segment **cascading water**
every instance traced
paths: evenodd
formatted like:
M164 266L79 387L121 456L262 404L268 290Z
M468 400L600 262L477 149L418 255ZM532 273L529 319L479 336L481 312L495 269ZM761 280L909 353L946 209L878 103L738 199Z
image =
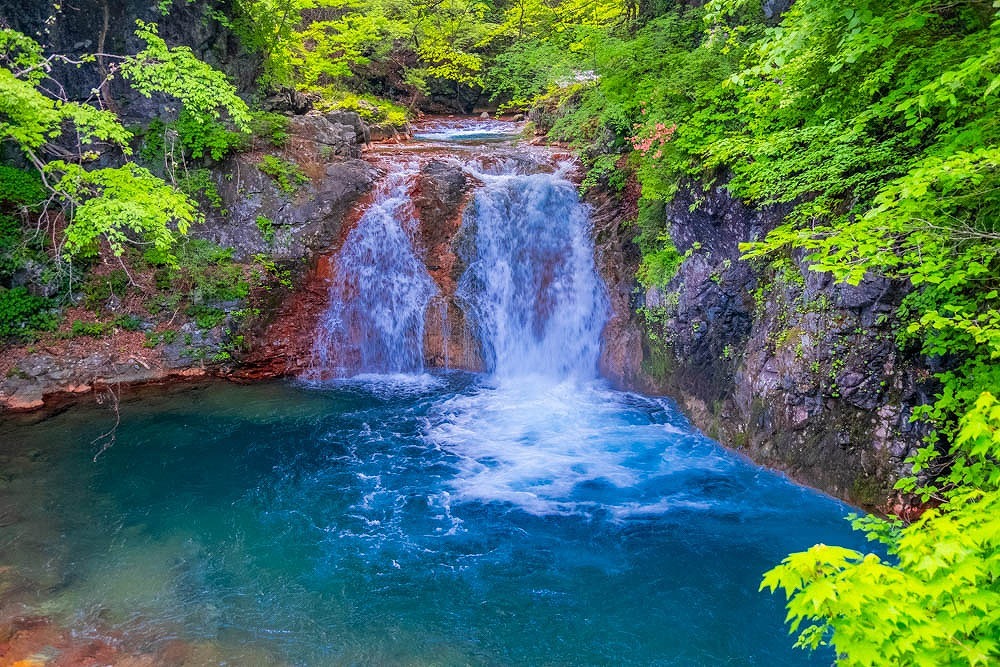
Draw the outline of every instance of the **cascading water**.
M472 317L483 349L487 369L499 378L538 375L559 379L569 378L590 379L596 375L601 333L606 318L607 300L594 264L587 208L580 203L575 186L558 173L483 177L486 183L476 194L472 209L466 214L465 231L473 237L467 269L460 282L458 293Z
M455 296L475 330L489 374L499 379L530 375L556 379L593 379L596 375L601 333L607 314L607 297L594 265L587 208L580 201L575 187L558 168L552 173L551 156L498 151L471 152L464 169L480 184L464 217L459 251L466 266ZM444 335L443 355L447 366L448 311L435 284L413 248L418 226L410 197L413 179L420 169L420 157L392 162L392 174L381 183L375 198L334 257L329 306L317 332L309 378L317 379L372 373L379 374L422 371L425 317L437 298L442 321L434 323ZM451 141L469 139L499 141L506 135L476 132L439 130L420 136ZM496 123L485 128L497 131L505 126Z
M373 202L347 237L340 252L333 259L333 277L330 288L330 304L320 323L313 349L313 364L309 375L317 380L332 376L338 377L361 372L384 373L413 372L423 369L423 343L425 310L438 290L423 264L415 254L411 240L414 222L408 189L416 168L415 163L400 164L380 185Z

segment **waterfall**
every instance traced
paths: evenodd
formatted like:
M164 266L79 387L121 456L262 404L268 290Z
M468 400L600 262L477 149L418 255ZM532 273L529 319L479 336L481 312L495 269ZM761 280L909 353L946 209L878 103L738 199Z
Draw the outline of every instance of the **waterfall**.
M422 258L428 249L414 247L422 232L410 195L424 158L419 155L401 159L398 155L383 156L392 173L378 185L375 198L331 261L330 304L321 321L313 349L311 377L321 379L369 373L402 373L423 371L426 353L447 367L450 363L449 340L455 330L474 332L486 371L500 379L533 375L555 380L596 378L601 334L607 316L608 300L594 264L588 208L580 202L576 187L556 168L549 153L519 149L488 149L481 143L464 151L464 168L479 184L451 247L466 268L456 282L436 284ZM463 363L469 363L467 355L457 352ZM452 323L448 312L461 319Z
M379 185L372 203L345 240L342 249L333 259L333 276L330 287L330 304L321 321L313 349L312 375L321 379L330 376L344 376L360 372L391 373L420 371L423 367L424 312L437 290L423 263L415 254L411 238L415 222L410 204L409 185L417 169L416 164L401 164Z
M555 379L596 377L601 332L607 317L607 298L594 264L587 207L580 203L575 186L557 173L484 177L485 182L465 217L462 231L472 237L472 243L465 243L468 267L461 280L457 294L470 314L483 349L486 368L499 378L539 375Z

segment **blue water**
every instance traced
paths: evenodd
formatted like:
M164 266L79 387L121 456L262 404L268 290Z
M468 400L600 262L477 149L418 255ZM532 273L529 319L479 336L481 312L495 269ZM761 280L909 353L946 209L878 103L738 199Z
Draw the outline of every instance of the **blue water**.
M0 463L5 476L0 489L0 564L12 566L31 585L12 597L28 611L48 614L84 634L119 633L132 648L154 653L169 641L205 642L213 647L209 664L382 665L829 665L833 655L796 652L783 624L783 600L757 591L761 574L788 553L821 541L861 546L843 518L848 507L747 463L693 430L668 401L612 391L600 382L560 383L538 378L505 383L468 373L444 374L364 378L324 385L277 383L248 386L213 384L123 401L114 443L94 460L115 417L108 407L80 406L30 426L9 418L0 428Z

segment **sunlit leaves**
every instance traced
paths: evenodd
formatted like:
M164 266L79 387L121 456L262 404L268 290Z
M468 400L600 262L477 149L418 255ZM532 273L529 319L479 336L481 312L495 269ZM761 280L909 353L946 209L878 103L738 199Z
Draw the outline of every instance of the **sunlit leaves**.
M56 137L60 133L62 116L57 102L47 97L37 90L32 83L17 78L9 70L0 68L0 138L12 140L19 145L29 149L37 149L47 141Z
M54 239L62 257L93 255L103 242L118 256L127 244L150 246L168 259L177 237L199 220L196 205L189 198L143 168L129 162L131 135L113 112L55 94L60 85L48 79L51 60L70 60L57 54L46 57L35 41L9 30L0 30L0 46L5 50L0 62L0 137L17 145L40 172L53 204L61 205L68 221L62 239ZM124 59L122 74L145 96L163 92L182 101L182 117L207 128L223 115L240 129L249 129L249 110L225 75L195 58L189 48L169 48L157 34L156 25L140 23L136 34L147 43L146 50ZM100 142L117 148L125 162L121 167L85 168L97 155ZM44 154L66 156L45 164Z
M730 191L756 203L786 202L795 212L763 241L744 246L745 257L762 259L804 248L812 267L855 285L873 273L907 281L915 288L901 308L900 342L920 349L947 369L937 374L941 389L932 403L916 408L914 415L934 427L928 446L912 460L915 476L901 481L898 488L940 505L911 526L866 517L855 526L889 547L890 560L822 545L791 557L764 577L764 587L789 593L789 619L802 647L833 644L841 665L985 665L1000 662L1000 408L992 392L1000 385L1000 123L1000 28L993 2L951 5L925 0L891 3L872 0L850 4L800 0L764 33L731 24L748 4L742 0L717 0L708 6L709 25L727 38L710 40L733 52L744 45L746 56L741 69L716 85L734 95L739 118L711 137L701 119L728 111L724 97L699 96L689 119L679 119L674 148L657 161L663 172L684 173L694 161L731 170Z
M109 168L87 171L79 165L56 161L47 166L47 171L58 177L54 187L56 195L72 209L72 221L66 230L63 251L68 255L91 255L95 253L101 240L106 240L114 254L120 255L129 243L149 246L168 257L178 234L185 234L191 224L200 220L196 205L186 196L146 170L131 163L119 168Z
M761 588L784 590L789 596L788 613L792 632L800 631L797 645L812 648L825 644L832 645L838 654L838 666L898 665L991 665L1000 657L1000 491L970 493L952 501L956 506L945 512L930 510L920 520L902 530L895 553L897 562L885 562L877 556L821 545L791 556L765 575Z
M248 108L224 73L197 59L188 47L168 47L162 38L158 37L156 25L139 21L136 35L146 43L146 49L126 59L121 69L123 77L131 82L134 88L149 98L154 92L165 93L179 99L187 111L197 117L218 119L222 110L227 112L230 120L241 130L249 131L250 115Z
M48 73L48 69L42 48L36 41L21 33L10 29L2 28L0 32L0 66L12 72L14 76L34 86L42 82Z

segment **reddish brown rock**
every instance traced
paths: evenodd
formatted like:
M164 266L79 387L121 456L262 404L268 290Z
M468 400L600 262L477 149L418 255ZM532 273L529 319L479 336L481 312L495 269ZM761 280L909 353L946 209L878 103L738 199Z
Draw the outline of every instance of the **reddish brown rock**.
M482 362L478 344L468 325L464 312L456 301L456 291L459 280L466 267L459 258L456 247L465 209L471 199L473 182L458 163L451 160L432 159L423 165L415 179L411 194L418 226L417 235L418 247L428 271L440 290L427 309L425 325L424 349L425 363L433 367L443 367L477 371L482 370Z
M599 365L601 374L619 388L649 391L655 390L649 377L642 369L644 336L640 320L634 309L636 282L635 277L641 257L637 246L632 240L636 233L634 225L622 222L635 220L639 187L633 179L628 184L620 200L613 197L605 190L590 190L586 201L594 208L591 215L595 245L595 259L598 270L608 290L610 313L602 335L602 345Z

